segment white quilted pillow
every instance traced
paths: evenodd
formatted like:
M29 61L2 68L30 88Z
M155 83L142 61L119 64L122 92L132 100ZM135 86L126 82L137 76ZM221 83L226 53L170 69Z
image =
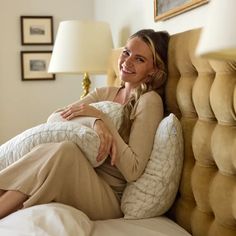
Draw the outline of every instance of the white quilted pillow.
M119 129L120 126L122 121L123 113L123 106L120 104L115 102L109 101L101 101L103 102L91 103L90 105L96 108L109 116L111 119L116 128ZM48 117L47 122L47 123L58 122L70 122L82 124L80 117L73 118L72 120L68 121L60 116L61 112L55 112L57 113L53 113Z
M171 206L175 198L178 188L182 169L183 157L183 141L181 125L179 121L174 114L171 114L162 120L157 129L155 136L154 144L150 159L142 176L135 182L129 183L124 191L121 202L121 208L126 219L137 219L153 217L164 214Z
M97 162L96 158L100 142L99 138L97 134L93 129L88 127L84 125L79 122L79 118L74 119L71 121L59 121L60 114L53 113L55 114L51 116L51 120L49 123L45 123L29 129L18 135L13 138L4 144L0 146L0 171L16 161L23 156L32 150L36 146L40 144L46 143L67 141L71 141L77 144L81 149L94 168L100 165L104 162L104 160ZM103 102L95 103L91 104L108 115L118 129L121 124L123 113L123 105L113 102L105 101Z

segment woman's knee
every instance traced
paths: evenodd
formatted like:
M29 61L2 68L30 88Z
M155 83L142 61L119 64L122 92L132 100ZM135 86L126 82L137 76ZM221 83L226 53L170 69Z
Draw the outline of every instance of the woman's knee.
M68 141L62 141L64 142L56 143L50 143L42 145L36 150L35 151L33 156L39 156L43 157L44 161L55 163L59 164L61 166L65 164L66 166L69 165L74 164L77 162L83 162L84 159L86 159L83 154L79 148L75 143Z
M59 153L62 158L66 157L67 159L68 162L70 158L71 159L73 160L76 156L77 156L80 151L78 147L75 143L68 141L63 141L65 142L57 143L57 153Z
M62 141L64 142L57 143L59 149L64 150L62 151L66 151L76 149L79 147L74 143L70 141Z
M85 162L86 162L87 165L89 163L87 159L84 154L79 147L79 146L72 142L67 141L57 144L59 145L58 148L59 153L61 153L61 156L66 156L67 159L69 159L74 162L75 160L80 163Z
M61 160L64 161L66 158L67 162L69 162L73 160L75 157L77 151L78 153L78 149L77 145L72 142L66 141L62 141L64 142L56 143L52 143L42 144L36 147L30 154L28 158L35 159L37 160L40 155L41 158L39 159L43 159L45 163L45 161L53 161L51 162L57 161L57 162Z

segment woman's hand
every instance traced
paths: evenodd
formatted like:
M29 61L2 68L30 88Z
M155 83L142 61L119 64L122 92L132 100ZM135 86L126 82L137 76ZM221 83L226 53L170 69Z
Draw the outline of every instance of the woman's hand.
M86 116L95 117L99 118L101 113L99 110L92 106L85 104L75 105L77 104L73 104L65 108L61 114L62 117L67 120L70 120L76 117L81 116Z
M98 162L102 160L109 154L110 154L111 158L111 165L114 165L116 160L117 150L116 144L114 139L108 128L107 128L105 124L102 120L98 119L99 120L96 120L94 125L94 129L97 133L100 139L100 145L98 153L97 160Z
M111 157L111 165L114 165L116 160L116 156L117 150L115 142L112 135L109 130L105 124L102 120L99 119L95 121L94 125L94 129L98 135L100 139L100 145L97 158L97 161L101 161L104 157L105 158L109 153ZM98 118L101 117L101 111L90 105L84 104L76 105L78 104L72 104L64 109L61 113L61 115L64 119L69 120L79 116L87 116L94 117Z

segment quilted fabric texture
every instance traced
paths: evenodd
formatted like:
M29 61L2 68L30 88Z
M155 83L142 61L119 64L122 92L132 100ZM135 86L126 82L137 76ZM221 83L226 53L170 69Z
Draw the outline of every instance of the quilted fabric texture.
M101 101L103 102L91 103L90 105L96 108L109 116L111 119L116 128L119 129L120 125L121 125L123 114L123 106L120 104L115 102L109 101ZM55 112L50 115L47 120L47 123L56 122L61 122L68 121L61 117L60 112ZM70 122L82 124L81 121L80 117L76 117L69 121Z
M123 194L121 202L121 208L124 214L125 219L136 219L147 218L161 215L167 211L174 201L178 188L182 169L183 157L183 139L181 125L179 121L174 114L171 114L162 120L157 129L155 137L154 144L150 159L144 172L140 178L136 181L128 184Z
M67 121L63 122L59 120L60 115L56 114L51 118L51 122L42 124L27 130L20 134L16 136L4 144L0 146L0 170L4 169L9 165L13 163L26 154L36 146L45 143L67 141L71 141L77 144L93 166L96 167L102 164L105 161L103 160L97 163L96 158L100 142L99 138L95 131L91 128L87 127L79 122L79 118L75 119L77 121ZM106 102L92 103L93 106L107 114L114 123L118 130L121 123L122 118L123 114L123 106L117 103L104 101ZM52 122L53 118L55 122Z

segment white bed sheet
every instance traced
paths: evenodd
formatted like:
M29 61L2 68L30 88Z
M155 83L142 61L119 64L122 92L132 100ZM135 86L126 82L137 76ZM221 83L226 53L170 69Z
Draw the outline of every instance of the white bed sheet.
M170 219L166 217L157 217L153 218L138 220L128 220L120 219L101 221L94 221L94 228L92 236L104 236L108 235L117 236L122 236L126 235L129 236L133 235L138 236L190 236L190 234Z
M51 204L46 204L35 206L18 211L1 220L0 221L0 235L3 236L123 236L127 235L144 236L191 236L185 230L169 219L165 217L161 217L139 220L132 220L116 219L101 221L92 221L82 212L72 207L57 203L49 203Z

